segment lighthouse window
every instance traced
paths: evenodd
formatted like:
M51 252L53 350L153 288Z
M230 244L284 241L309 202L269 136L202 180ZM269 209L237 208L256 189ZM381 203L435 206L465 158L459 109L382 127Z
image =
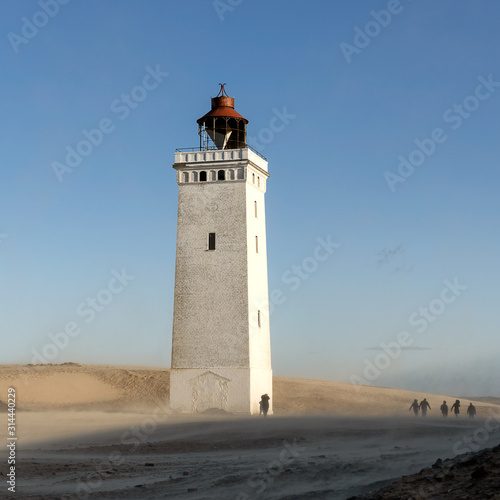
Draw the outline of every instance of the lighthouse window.
M215 250L216 246L216 234L214 233L209 233L208 242L208 250Z
M201 171L200 174L200 181L207 181L207 172L205 171Z
M258 238L258 236L255 237L256 243L256 253L260 252L259 251Z
M258 187L260 187L260 178L258 175L257 180Z
M252 173L252 181L255 185L255 175L256 174Z
M217 180L225 180L225 171L223 170L219 170L217 174Z
M262 311L258 310L258 326L260 329L261 325L261 312Z
M188 172L184 172L183 174L184 180L184 182L189 182L189 174Z
M257 201L254 201L254 202L255 218L259 217L258 216Z

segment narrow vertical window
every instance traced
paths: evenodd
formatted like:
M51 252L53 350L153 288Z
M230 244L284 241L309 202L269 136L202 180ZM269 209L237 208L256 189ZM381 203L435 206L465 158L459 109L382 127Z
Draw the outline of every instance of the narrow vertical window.
M254 204L255 218L259 217L258 216L258 214L257 201L254 201Z
M255 175L253 172L252 177L252 181L255 185Z
M207 172L205 171L201 171L200 174L200 181L202 182L207 181Z
M260 175L259 177L258 175L257 180L258 187L260 187Z
M258 236L255 237L256 245L256 253L260 252L259 251L258 238Z
M262 311L258 310L258 326L260 329L261 325L261 312Z
M208 242L208 250L215 250L216 248L216 234L214 233L209 233Z

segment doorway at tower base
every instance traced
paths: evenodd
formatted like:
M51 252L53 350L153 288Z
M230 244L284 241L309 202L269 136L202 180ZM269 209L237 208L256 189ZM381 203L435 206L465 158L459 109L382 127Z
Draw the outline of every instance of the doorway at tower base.
M223 410L229 413L259 414L259 402L262 395L267 393L271 397L269 414L272 414L272 369L224 368L214 368L178 369L172 368L170 372L170 408L173 413L198 413L213 409Z

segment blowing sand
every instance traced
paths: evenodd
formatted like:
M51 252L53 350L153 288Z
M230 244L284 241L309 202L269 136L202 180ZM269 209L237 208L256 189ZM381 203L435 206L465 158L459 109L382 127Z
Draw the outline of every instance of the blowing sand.
M388 484L404 475L416 472L438 460L498 444L500 437L500 406L486 402L477 402L478 418L470 420L464 417L443 419L437 410L443 399L453 403L455 395L437 395L324 381L274 377L274 416L267 418L246 418L215 414L181 416L168 414L169 370L131 367L87 366L75 364L58 365L0 366L0 412L7 398L7 387L15 387L17 399L17 478L15 498L38 499L68 498L115 499L281 499L344 499ZM415 418L408 410L411 400L427 398L432 407L427 418ZM2 458L0 469L5 476L6 460ZM463 413L470 401L461 398ZM7 426L0 423L3 435Z

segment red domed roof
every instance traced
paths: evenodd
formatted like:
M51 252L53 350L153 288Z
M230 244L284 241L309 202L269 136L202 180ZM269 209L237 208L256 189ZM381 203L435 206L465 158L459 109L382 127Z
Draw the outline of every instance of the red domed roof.
M249 121L234 110L234 98L227 96L224 87L225 84L221 84L221 89L219 93L215 98L211 98L211 104L212 110L196 121L200 126L207 118L216 117L230 117L240 119L245 121L246 124Z

